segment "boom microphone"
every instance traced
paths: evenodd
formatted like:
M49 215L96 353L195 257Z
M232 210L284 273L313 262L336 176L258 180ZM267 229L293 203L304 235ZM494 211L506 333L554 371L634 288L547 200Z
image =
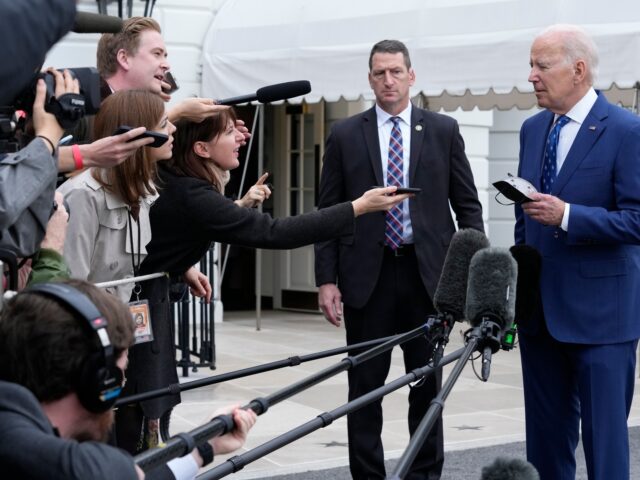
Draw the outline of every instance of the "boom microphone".
M254 94L250 94L218 100L216 103L220 105L234 105L251 102L256 100L261 103L266 103L288 99L307 94L311 91L311 85L309 81L305 80L299 80L266 86L259 89Z
M483 467L480 480L540 480L538 472L532 464L524 460L517 458L513 458L497 457L493 463L487 466Z
M470 264L466 306L466 318L473 327L478 326L483 320L488 319L498 324L501 329L509 328L513 322L515 313L515 299L517 271L517 263L506 248L490 247L477 252L473 257Z
M80 11L76 13L74 24L71 31L78 33L118 33L122 30L123 22L121 18L113 16L97 14Z
M462 321L464 317L464 311L466 302L467 282L469 275L469 268L471 260L475 253L484 248L489 247L489 242L484 233L474 229L463 229L456 232L452 238L445 259L442 272L434 296L434 305L438 313L451 316L453 321Z
M487 336L483 352L482 367L482 380L487 381L489 374L492 354L500 348L500 340L494 336L511 327L513 323L515 312L516 280L517 276L517 263L506 248L487 248L478 252L473 256L469 269L469 277L467 291L466 318L473 327L489 328L494 331L491 337Z
M510 253L516 261L518 266L518 272L516 288L515 315L514 321L521 325L525 325L530 324L533 316L539 310L541 305L540 286L541 265L542 259L538 250L531 246L522 244L510 247Z

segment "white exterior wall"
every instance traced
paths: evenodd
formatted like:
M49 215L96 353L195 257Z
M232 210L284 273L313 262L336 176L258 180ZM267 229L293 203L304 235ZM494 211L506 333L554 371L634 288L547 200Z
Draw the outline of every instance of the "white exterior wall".
M495 246L509 247L514 244L513 230L515 219L513 206L502 206L494 198L497 192L492 183L507 176L508 172L517 175L519 148L519 130L524 120L534 114L538 109L526 110L513 109L508 111L493 111L494 121L489 133L489 156L487 164L488 186L488 219L491 244ZM508 199L501 196L501 202L510 203Z
M459 109L454 112L439 112L454 118L458 121L460 131L465 143L465 152L470 163L479 198L483 211L483 219L485 223L485 230L493 244L491 228L490 217L488 216L490 197L488 192L490 185L488 173L489 165L489 134L490 128L493 122L493 112L475 110L466 112Z

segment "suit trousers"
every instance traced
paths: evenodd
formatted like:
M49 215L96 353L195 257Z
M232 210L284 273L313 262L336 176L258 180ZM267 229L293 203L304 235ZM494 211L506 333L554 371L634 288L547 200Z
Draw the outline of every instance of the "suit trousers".
M633 395L637 340L614 344L596 345L564 343L554 340L544 326L538 335L519 334L525 399L526 439L527 459L538 469L541 480L574 480L576 467L575 452L578 442L580 423L582 427L582 438L589 480L629 479L629 453L627 421Z
M402 256L398 256L386 247L379 280L367 304L362 308L353 308L346 305L344 309L347 343L351 344L405 332L425 323L429 314L434 313L434 306L421 280L413 245L402 249ZM348 415L348 430L350 469L354 479L381 479L385 477L384 452L381 437L383 418L381 401L376 401ZM386 352L359 365L349 371L349 402L383 385L390 369L391 352ZM443 448L442 422L440 418L419 453L408 475L408 479L440 479L444 457ZM441 369L437 373L410 387L408 420L410 434L414 432L428 408L431 400L439 393L441 382ZM433 349L424 335L402 345L406 372L425 366L430 360ZM353 350L352 355L362 352Z

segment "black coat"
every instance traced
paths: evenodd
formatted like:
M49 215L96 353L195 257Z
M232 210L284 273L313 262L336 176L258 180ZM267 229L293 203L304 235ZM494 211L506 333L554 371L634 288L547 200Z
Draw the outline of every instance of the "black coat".
M141 266L141 274L168 272L175 276L180 275L200 260L214 241L259 248L282 249L294 248L342 235L352 235L354 226L353 209L349 201L330 208L293 217L277 219L253 209L240 207L214 189L212 185L204 180L176 175L166 167L161 167L159 184L161 194L150 210L152 240L147 246L148 254ZM168 296L169 279L161 278L144 282L141 298L149 299L154 337L153 342L134 346L130 353L130 364L127 373L127 395L164 387L178 381L175 364L174 329L171 320ZM147 418L157 418L180 401L179 394L142 402L142 407Z

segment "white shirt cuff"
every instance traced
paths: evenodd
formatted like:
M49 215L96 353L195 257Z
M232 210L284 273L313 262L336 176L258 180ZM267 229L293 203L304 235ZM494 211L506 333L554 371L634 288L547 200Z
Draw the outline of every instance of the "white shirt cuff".
M177 480L191 480L195 478L199 470L199 468L195 459L190 453L185 456L173 459L167 463L167 467L171 470Z
M560 226L562 230L567 231L568 231L568 224L570 212L570 204L565 202L564 212Z

